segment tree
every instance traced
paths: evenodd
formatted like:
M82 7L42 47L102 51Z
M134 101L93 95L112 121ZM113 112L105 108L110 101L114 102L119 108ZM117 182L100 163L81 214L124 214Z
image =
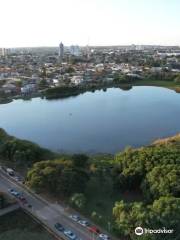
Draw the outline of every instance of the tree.
M169 234L163 235L163 239L168 240L172 239L172 240L176 239L178 240L179 239L180 219L180 198L170 197L162 197L159 199L154 201L154 203L149 207L150 211L149 223L152 229L156 229L164 227L167 229L173 229L173 234ZM156 238L157 240L161 240L162 236L157 235Z
M114 166L112 170L113 174L113 179L116 187L129 189L136 189L140 187L147 173L148 173L155 167L161 165L180 165L180 149L178 143L173 144L168 142L164 144L157 144L152 146L135 149L129 148L115 156L115 162ZM122 187L122 183L124 184Z
M130 237L130 239L137 239L134 233L134 229L138 226L145 228L156 229L161 229L164 227L167 229L172 229L174 230L173 234L169 235L170 234L163 235L163 239L169 240L172 239L179 239L178 236L180 225L180 198L170 197L162 197L159 199L154 201L152 205L145 205L143 202L125 203L122 201L116 203L113 209L113 214L115 218L116 228L119 232L119 233ZM146 239L151 239L162 240L162 235L155 235L155 239L153 235L143 238Z
M86 187L86 185L89 179L89 175L88 174L84 169L75 167L73 165L71 159L67 160L66 160L62 158L61 159L49 161L45 161L39 162L33 165L33 168L28 172L27 179L27 184L33 188L40 191L46 191L59 195L66 197L68 197L75 193L83 193Z
M114 76L114 81L113 79L114 83L121 83L128 82L127 79L126 75L124 75L116 73Z
M61 175L58 180L57 192L61 193L61 191L64 195L64 196L68 197L74 193L80 193L84 192L85 189L88 181L89 181L89 177L87 173L83 170L75 168L71 167L65 167L63 170Z
M50 159L54 159L55 155L54 153L46 149L40 147L40 146L29 141L24 140L20 140L14 137L8 136L5 132L1 130L0 133L0 157L9 162L14 163L17 165L26 166L32 166L32 164L38 161Z
M125 201L119 201L121 202L116 202L114 207L113 210L113 216L115 217L116 229L120 232L118 233L122 234L126 236L134 236L134 231L137 226L145 226L148 217L148 213L146 208L142 202L126 203L123 202Z
M179 83L180 83L180 74L178 74L174 80L174 82Z
M156 199L160 197L161 196L166 196L170 195L178 197L180 197L180 165L170 164L168 165L162 165L155 167L147 174L143 184L142 183L142 188L146 196L150 194Z
M68 67L66 70L66 73L74 73L75 71L76 70L72 67Z
M80 209L84 208L86 203L86 198L84 194L82 193L75 193L71 198L71 200L70 201L72 205Z
M40 80L39 84L39 88L42 89L46 88L47 86L48 88L48 84L46 80L47 79L42 78L44 79Z
M83 168L87 168L88 166L88 161L89 159L87 155L83 154L75 154L72 156L72 160L74 167Z

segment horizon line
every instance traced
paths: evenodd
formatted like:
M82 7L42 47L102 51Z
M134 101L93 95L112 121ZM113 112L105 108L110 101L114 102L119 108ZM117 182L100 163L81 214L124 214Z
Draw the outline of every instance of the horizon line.
M165 45L161 44L124 44L116 45L118 44L114 45L84 45L73 44L69 45L63 45L66 47L74 46L78 46L83 48L84 47L88 47L86 46L91 47L121 47L138 46L144 46L161 47L179 47L180 49L180 45L169 45L163 44ZM54 46L50 45L51 46L45 45L39 45L35 46L26 46L10 47L0 47L2 50L2 48L6 49L10 49L27 48L57 48L60 46L52 45Z

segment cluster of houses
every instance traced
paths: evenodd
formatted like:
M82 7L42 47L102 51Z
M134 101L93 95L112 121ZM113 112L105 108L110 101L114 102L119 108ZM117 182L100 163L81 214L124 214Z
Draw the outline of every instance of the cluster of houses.
M151 73L161 73L165 69L173 73L180 73L180 53L172 54L168 54L157 52L148 51L134 52L127 52L123 50L123 52L117 51L112 51L112 49L96 49L92 51L87 62L84 57L74 63L68 61L58 62L58 56L50 54L39 55L37 54L19 54L11 55L5 59L0 58L0 92L3 92L7 94L26 95L36 92L42 89L43 85L41 83L45 82L44 88L59 86L76 85L91 84L89 83L97 84L101 82L112 82L117 73L140 79L143 78L144 74ZM145 64L150 57L155 62L160 61L164 61L164 66L158 66Z

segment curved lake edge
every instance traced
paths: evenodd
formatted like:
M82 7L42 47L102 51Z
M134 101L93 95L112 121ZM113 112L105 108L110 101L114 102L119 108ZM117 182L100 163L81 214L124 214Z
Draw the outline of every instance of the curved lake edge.
M134 87L129 91L123 91L122 89L110 88L106 91L98 90L93 93L87 92L75 97L71 97L64 99L46 100L48 99L35 98L30 101L16 100L6 106L0 105L0 111L1 117L0 122L0 126L9 133L21 139L27 139L53 151L63 153L88 153L92 154L101 153L115 153L123 149L127 146L138 147L148 145L155 139L170 136L180 132L180 127L179 123L180 117L180 95L171 90L160 87L139 87Z
M113 154L111 153L106 152L92 153L81 152L79 153L57 152L50 149L48 149L39 145L38 143L24 139L18 138L15 136L10 135L9 133L2 128L0 128L0 145L6 143L6 141L10 140L11 141L17 141L17 143L22 144L24 144L25 147L23 148L33 147L37 147L35 148L40 149L49 159L53 158L51 159L57 158L63 155L68 156L70 156L74 154L85 154L89 156L98 156L103 155L108 156L114 156L119 153L124 151L128 148L137 149L145 148L153 146L171 144L180 144L180 132L172 136L166 136L162 138L158 138L153 140L150 144L144 145L137 147L135 147L128 145L123 149L120 150Z
M135 80L135 81L128 83L118 83L94 84L90 85L80 86L65 87L65 92L63 87L58 87L50 88L28 96L27 97L19 96L14 96L6 98L0 98L0 105L3 104L7 104L13 101L14 100L21 99L25 101L31 100L31 99L39 97L44 98L49 100L54 99L64 99L86 93L87 92L94 92L99 90L103 90L105 91L110 88L119 88L125 91L131 90L133 87L138 86L160 87L169 89L175 91L176 93L180 93L180 84L175 82L158 80L152 80L148 81L142 80ZM49 90L50 94L47 94Z

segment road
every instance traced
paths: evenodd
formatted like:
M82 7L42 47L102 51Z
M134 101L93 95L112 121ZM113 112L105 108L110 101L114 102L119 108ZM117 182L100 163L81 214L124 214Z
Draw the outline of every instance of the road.
M17 192L23 193L24 197L27 199L28 203L32 205L32 208L28 208L27 205L23 205L21 202L21 207L23 208L48 227L50 230L63 239L67 239L63 233L58 231L54 228L54 224L58 222L62 224L65 228L73 231L79 239L84 240L94 240L96 239L94 235L95 234L90 233L87 229L71 219L65 208L58 204L53 204L33 194L28 191L9 176L1 170L0 171L0 191L7 192L5 193L10 194L8 189L13 189L19 191Z

